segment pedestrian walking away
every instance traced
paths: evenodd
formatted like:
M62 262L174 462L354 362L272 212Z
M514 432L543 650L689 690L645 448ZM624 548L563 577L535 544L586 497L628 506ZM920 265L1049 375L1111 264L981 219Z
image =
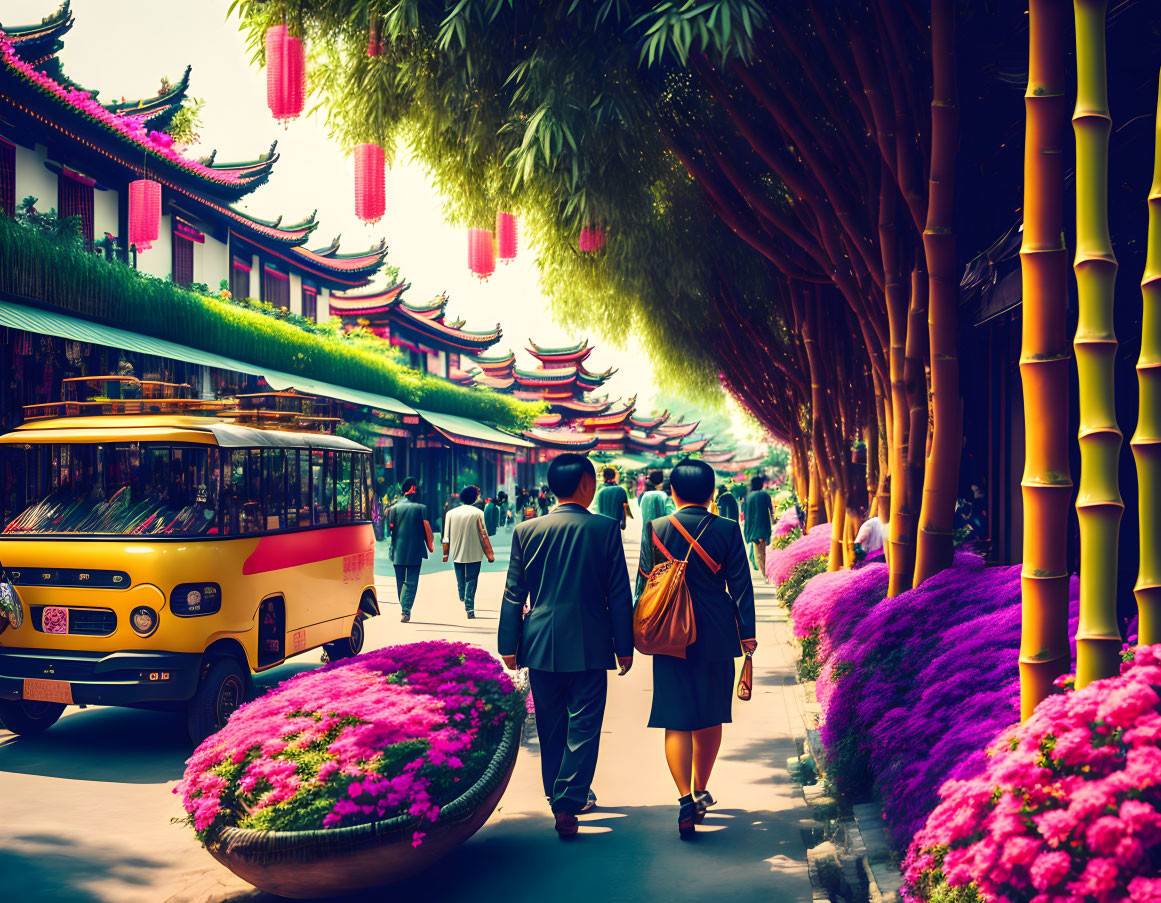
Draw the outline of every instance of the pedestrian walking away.
M542 485L537 501L540 516L546 515L553 504L551 488L549 485Z
M624 488L616 482L616 470L610 467L604 469L602 476L604 481L596 497L597 507L597 513L618 521L621 531L625 530L627 522L628 504L628 497Z
M495 534L500 522L500 510L494 499L488 498L485 503L483 512L487 535L492 536Z
M616 669L624 676L633 664L632 598L618 525L589 511L596 491L596 470L586 457L565 452L554 459L548 470L549 486L560 502L551 514L520 524L514 531L498 632L498 646L507 668L528 667L534 705L544 791L556 820L556 831L562 839L574 837L578 830L577 814L592 805L591 785L596 767L608 685L606 671Z
M414 478L408 478L402 483L403 498L389 509L388 516L391 558L394 565L399 599L402 611L401 622L409 622L416 596L422 562L434 549L434 538L428 517L426 505L418 502L418 486Z
M479 489L473 485L462 489L459 498L463 504L450 510L446 516L441 537L443 561L447 562L450 556L456 577L459 600L463 602L468 619L474 619L474 604L482 558L486 557L490 563L494 561L494 555L485 522L486 515L473 505L479 494Z
M771 495L763 489L765 479L762 475L756 475L751 480L751 490L744 500L744 511L745 515L744 530L746 541L752 545L754 564L760 575L765 576L765 565L766 551L771 539L773 524L773 508Z
M641 597L654 566L668 559L690 559L684 576L693 611L696 640L685 649L685 657L653 655L653 698L648 727L665 729L665 758L678 792L678 826L681 837L690 838L714 801L708 785L722 740L722 724L731 722L735 672L733 659L756 650L754 592L742 536L735 523L707 511L714 489L714 471L705 461L685 459L674 468L670 478L677 512L648 523L646 531L649 541L642 546L634 601Z
M648 488L639 501L639 506L642 523L642 545L647 540L647 526L649 522L666 514L666 506L669 498L661 488L664 482L664 473L659 469L655 469L648 474L647 481Z
M740 515L739 506L736 497L729 491L724 483L718 486L716 502L718 507L718 512L721 517L732 520L736 522L740 521Z

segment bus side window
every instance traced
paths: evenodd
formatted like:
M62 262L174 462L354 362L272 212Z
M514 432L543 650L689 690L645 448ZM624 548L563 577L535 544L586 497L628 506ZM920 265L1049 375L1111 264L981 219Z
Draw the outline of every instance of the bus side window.
M353 520L363 520L365 516L364 511L364 480L366 456L357 452L353 455L352 486Z
M223 454L222 488L220 498L220 506L223 513L224 533L228 535L236 535L242 532L242 509L245 498L245 476L246 454L245 450L231 450L228 458Z
M298 451L293 448L286 450L286 524L289 529L298 526L298 511L300 502L299 489L299 478Z
M262 449L262 483L263 497L266 503L266 514L264 528L268 531L285 529L287 525L285 498L286 464L286 453L284 449Z
M323 450L311 450L313 522L317 525L324 525L330 523L331 509L331 476L326 467L326 456Z
M298 527L310 527L312 518L310 514L312 510L310 472L311 468L309 451L302 449L297 451L299 476L298 519Z
M351 452L333 452L335 465L335 523L349 522L351 518Z

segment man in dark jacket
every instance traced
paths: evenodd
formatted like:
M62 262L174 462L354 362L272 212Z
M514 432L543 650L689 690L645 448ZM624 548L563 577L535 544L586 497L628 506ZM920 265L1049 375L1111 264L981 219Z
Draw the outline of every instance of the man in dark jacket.
M761 575L765 576L766 547L770 544L774 517L771 496L764 489L765 477L756 474L751 480L751 490L746 498L744 506L744 534L746 541L752 544L754 564Z
M408 478L402 485L403 498L390 508L388 514L389 533L391 541L391 557L394 565L402 614L401 622L409 622L416 595L422 561L434 550L433 535L425 505L417 501L418 486L414 478Z
M549 515L519 524L514 531L498 634L498 648L508 667L528 666L539 738L543 785L556 819L556 830L563 839L577 835L577 814L587 808L596 765L607 691L607 671L618 667L623 676L633 664L632 602L625 558L618 524L588 511L596 490L595 469L585 456L566 453L554 459L548 471L549 487L560 503ZM525 600L531 606L524 617Z

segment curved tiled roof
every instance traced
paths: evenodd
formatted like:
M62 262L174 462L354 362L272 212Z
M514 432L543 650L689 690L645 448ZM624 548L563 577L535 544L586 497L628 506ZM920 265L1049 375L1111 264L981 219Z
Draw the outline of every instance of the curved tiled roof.
M632 428L648 432L654 430L666 422L670 416L668 410L659 415L650 419L639 419L631 416L627 422Z
M408 288L409 284L401 282L382 290L364 294L357 294L349 293L341 295L331 295L330 300L331 313L335 315L350 315L383 313L395 304L400 294Z
M523 386L540 387L553 387L570 386L576 383L576 367L567 367L556 369L541 369L527 370L517 367L513 369L516 382Z
M545 447L567 449L571 451L581 451L593 449L599 443L595 435L577 433L567 430L532 429L522 432L523 437Z
M691 435L696 429L700 421L695 421L688 423L683 423L665 424L657 427L657 431L665 436L682 438Z

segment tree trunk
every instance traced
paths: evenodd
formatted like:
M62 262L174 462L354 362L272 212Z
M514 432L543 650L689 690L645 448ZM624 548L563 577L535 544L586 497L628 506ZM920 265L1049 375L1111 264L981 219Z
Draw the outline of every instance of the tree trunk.
M957 343L959 276L953 227L954 183L958 127L955 44L955 0L932 0L932 48L933 82L931 156L927 218L923 239L929 278L929 328L934 418L930 452L926 466L916 554L915 586L950 565L953 551L952 532L962 441L962 407L959 391Z
M1148 198L1148 233L1146 265L1141 285L1143 301L1140 355L1136 366L1139 386L1139 413L1137 427L1130 443L1137 466L1139 491L1140 566L1134 593L1138 608L1139 644L1150 645L1161 642L1161 84L1159 84L1157 112L1155 119L1155 149L1153 179Z
M1029 0L1029 78L1025 96L1026 130L1024 165L1024 224L1021 250L1023 306L1020 368L1024 397L1026 458L1022 484L1023 504L1022 626L1020 660L1022 718L1029 718L1038 703L1054 690L1053 681L1068 670L1070 659L1068 636L1068 575L1066 563L1066 532L1072 483L1069 474L1068 395L1070 356L1065 329L1067 298L1067 255L1062 233L1063 177L1063 142L1067 115L1064 35L1066 6L1063 0Z
M1074 344L1078 372L1081 470L1076 506L1080 535L1080 605L1077 637L1077 688L1119 673L1121 639L1117 618L1117 571L1119 527L1124 507L1118 484L1119 457L1123 438L1116 419L1114 366L1117 347L1114 325L1114 291L1118 265L1112 248L1108 219L1108 149L1111 121L1108 103L1105 42L1106 0L1074 0L1077 65L1077 97L1073 120L1076 145L1077 246L1074 267L1080 312Z

